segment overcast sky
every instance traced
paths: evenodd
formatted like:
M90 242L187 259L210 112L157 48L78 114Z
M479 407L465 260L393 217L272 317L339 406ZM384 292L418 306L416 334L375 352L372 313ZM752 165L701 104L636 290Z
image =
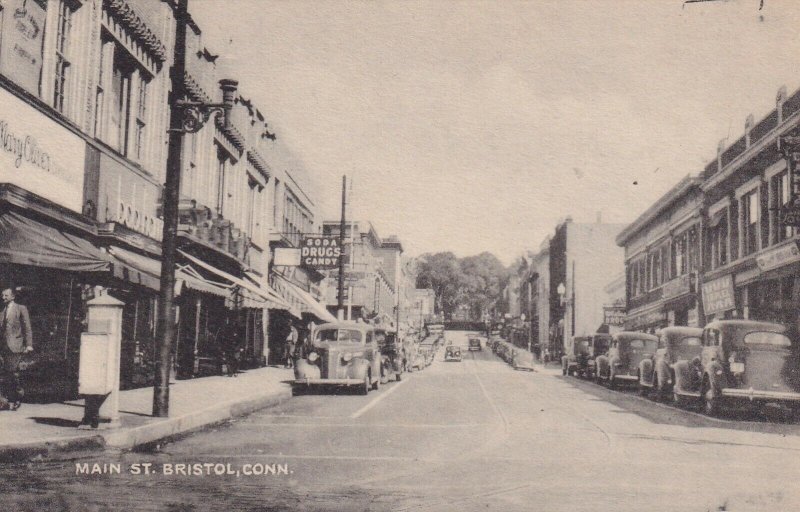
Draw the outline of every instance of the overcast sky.
M791 95L800 85L800 2L771 0L734 0L684 4L681 0L603 1L382 2L234 0L190 0L190 10L203 30L204 43L222 58L283 140L303 159L317 185L317 201L324 219L337 219L342 173L355 178L355 217L372 221L381 236L398 234L410 255L452 249L459 257L490 250L508 264L525 249L536 249L560 218L571 214L576 221L594 221L599 210L604 221L629 222L685 175L698 173L715 156L717 144L723 137L732 142L742 134L746 115L753 113L757 121L773 108L778 87L786 85Z

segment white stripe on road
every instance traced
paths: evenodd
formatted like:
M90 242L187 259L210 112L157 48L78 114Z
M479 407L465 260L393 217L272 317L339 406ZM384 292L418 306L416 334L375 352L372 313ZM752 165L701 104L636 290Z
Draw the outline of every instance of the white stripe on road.
M382 400L388 396L401 386L409 380L402 380L394 385L387 391L377 396L374 400L363 407L350 416L354 419L359 417L379 403Z
M466 424L374 424L366 423L362 424L346 423L270 423L262 422L260 423L247 423L242 425L246 426L269 427L308 427L321 428L328 427L332 428L347 427L348 429L354 427L371 428L376 427L376 428L427 429L443 429L466 428L484 428L490 425L482 423Z

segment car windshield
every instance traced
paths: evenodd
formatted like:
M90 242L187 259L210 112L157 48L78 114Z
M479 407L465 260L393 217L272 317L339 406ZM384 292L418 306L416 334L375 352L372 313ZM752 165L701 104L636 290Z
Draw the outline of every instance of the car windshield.
M357 343L362 343L363 339L362 332L355 329L325 329L317 331L317 341L328 342Z
M698 337L686 337L681 340L681 344L685 346L690 347L700 346L701 344L701 339Z
M768 345L784 347L791 347L791 342L789 338L782 334L773 332L752 332L744 335L744 343L749 344Z

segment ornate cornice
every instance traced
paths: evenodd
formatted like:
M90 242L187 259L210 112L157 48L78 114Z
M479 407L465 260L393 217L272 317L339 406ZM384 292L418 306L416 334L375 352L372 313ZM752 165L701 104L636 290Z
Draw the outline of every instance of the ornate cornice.
M247 151L247 160L268 180L271 174L270 169L267 163L264 159L259 153L251 149Z
M162 64L167 60L167 49L156 34L153 33L150 29L134 10L125 0L104 0L103 3L112 17L129 31L136 40Z

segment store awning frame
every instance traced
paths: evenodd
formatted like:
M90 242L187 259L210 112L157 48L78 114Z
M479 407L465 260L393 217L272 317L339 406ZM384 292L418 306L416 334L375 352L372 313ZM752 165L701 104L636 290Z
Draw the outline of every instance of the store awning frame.
M334 322L338 321L336 317L328 311L326 307L318 301L309 293L280 275L274 274L284 287L302 303L306 305L306 309L308 313L312 314L324 322Z
M264 288L247 282L209 264L179 249L177 251L191 262L220 277L261 298L267 307L273 309L280 309L291 310L291 306L273 290Z

